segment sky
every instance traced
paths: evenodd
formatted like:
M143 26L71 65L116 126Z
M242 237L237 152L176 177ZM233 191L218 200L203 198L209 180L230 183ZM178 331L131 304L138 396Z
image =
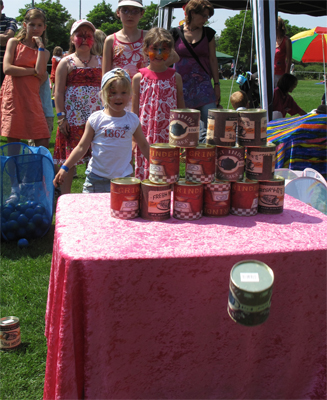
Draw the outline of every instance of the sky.
M79 19L80 11L80 2L81 4L81 17L85 18L88 13L93 9L95 5L99 4L103 0L60 0L60 2L68 11L74 19ZM327 17L313 17L306 15L297 15L281 13L279 14L283 19L287 19L291 25L312 29L318 26L327 26ZM215 15L209 20L211 29L212 27L219 36L225 27L224 23L227 18L232 17L239 13L239 11L227 10L228 9L215 10ZM33 3L26 0L4 0L4 7L3 11L6 15L14 18L18 16L20 8L27 8L25 6ZM174 12L175 19L172 26L177 26L179 21L183 19L184 15L182 9L175 9ZM111 2L113 11L117 9L118 0L114 0ZM151 0L143 0L143 5L151 5ZM153 0L155 3L157 0ZM36 1L34 2L38 3L40 2Z

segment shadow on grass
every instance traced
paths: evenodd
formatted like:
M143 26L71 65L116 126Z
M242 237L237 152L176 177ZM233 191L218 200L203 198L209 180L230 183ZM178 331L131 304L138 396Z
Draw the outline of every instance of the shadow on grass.
M1 238L1 256L3 260L6 258L12 260L18 260L26 257L35 258L46 256L48 254L52 254L53 249L54 229L56 228L52 224L49 230L46 235L41 238L31 240L27 248L19 248L16 241L6 241Z

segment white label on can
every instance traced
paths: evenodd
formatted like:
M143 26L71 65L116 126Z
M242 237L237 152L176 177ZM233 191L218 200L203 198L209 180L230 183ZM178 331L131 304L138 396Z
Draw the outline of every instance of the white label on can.
M181 212L192 212L191 206L190 204L185 202L175 201L174 204L174 210Z
M166 213L170 209L170 205L171 191L167 190L165 191L149 191L148 196L148 212L158 214L162 213Z
M227 201L228 199L229 193L231 192L227 191L222 191L224 192L212 192L213 201Z
M215 119L211 118L208 118L207 127L207 138L209 139L213 139L214 137L215 123Z
M276 208L283 207L284 199L284 195L285 189L284 185L277 186L271 185L259 185L259 205L261 206L265 206L271 208Z
M203 174L203 170L202 165L194 164L187 163L186 168L186 172L190 174L202 175Z
M241 282L259 282L259 274L257 273L240 273L240 276Z
M272 172L274 172L275 166L275 153L271 152L251 152L247 157L247 165L246 167L248 171L256 173L262 173L263 171L264 161L264 157L271 157L271 160Z
M150 173L154 175L156 174L165 175L165 169L163 165L160 165L150 164Z
M258 206L258 198L257 197L253 199L252 206L251 208L257 208Z
M241 117L238 133L239 138L248 139L254 140L255 136L255 121L252 121L248 118L243 117L242 119Z
M132 201L123 201L122 204L120 212L121 211L134 211L139 209L139 204L138 200L134 200Z
M225 121L225 126L224 137L222 137L219 139L223 142L227 142L234 141L236 140L236 136L237 122L233 121Z

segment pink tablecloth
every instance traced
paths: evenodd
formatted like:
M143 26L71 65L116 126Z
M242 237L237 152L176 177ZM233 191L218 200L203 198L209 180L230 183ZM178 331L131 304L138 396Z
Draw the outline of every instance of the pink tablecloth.
M72 194L60 197L57 208L56 228L46 316L46 333L48 348L44 394L45 399L321 399L326 397L326 278L327 216L287 195L283 214L246 217L230 216L218 219L203 218L194 222L184 222L172 218L164 222L151 222L140 219L125 221L110 218L110 194L81 195ZM247 327L234 323L227 314L229 275L234 263L247 259L256 259L266 263L274 270L275 278L270 316L264 324L254 327Z

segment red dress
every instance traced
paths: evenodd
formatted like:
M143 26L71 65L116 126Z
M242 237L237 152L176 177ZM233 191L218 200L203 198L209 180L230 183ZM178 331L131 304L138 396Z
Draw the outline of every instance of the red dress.
M67 85L65 93L65 112L70 128L70 132L67 138L60 132L58 127L56 138L53 158L55 164L62 165L66 160L79 142L84 132L86 122L92 113L103 108L99 96L102 74L101 64L102 62L102 57L97 56L98 62L98 67L94 68L84 68L76 67L72 57L68 61L74 65L74 69L67 75ZM87 163L91 157L91 150L89 149L85 155L77 164Z
M156 72L152 71L147 68L143 68L138 71L142 74L140 85L139 106L139 113L141 126L144 134L149 144L158 143L168 143L169 139L169 125L170 109L177 109L177 92L175 70L170 68L163 72ZM149 174L149 163L142 154L137 145L136 152L135 178L136 177L142 180L148 178Z

